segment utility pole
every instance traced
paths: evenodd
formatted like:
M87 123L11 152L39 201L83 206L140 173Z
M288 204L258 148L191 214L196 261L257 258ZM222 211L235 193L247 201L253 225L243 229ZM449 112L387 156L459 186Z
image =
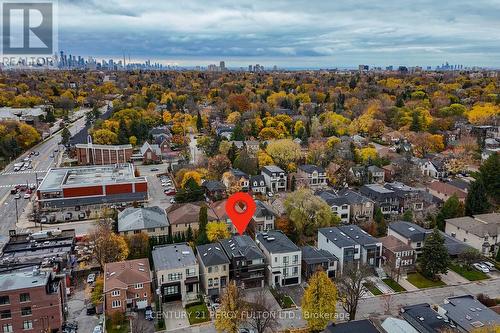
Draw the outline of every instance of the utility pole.
M18 220L18 208L17 201L18 199L16 198L14 199L15 201L16 217L16 223L17 225L19 221Z

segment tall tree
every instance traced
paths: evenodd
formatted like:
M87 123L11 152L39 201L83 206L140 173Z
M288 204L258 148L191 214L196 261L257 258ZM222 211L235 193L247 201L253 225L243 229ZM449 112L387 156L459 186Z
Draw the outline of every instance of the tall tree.
M124 238L114 233L110 219L102 219L97 222L96 227L91 231L88 237L90 242L94 243L93 253L94 257L103 270L105 264L111 262L122 261L128 257L129 250L126 242Z
M241 121L238 121L235 126L233 132L231 136L231 139L235 141L244 141L245 139L244 132L243 134L243 129Z
M241 294L240 289L236 286L236 282L233 280L228 285L221 297L221 304L215 316L215 327L218 332L237 333L241 324L244 322L244 316L246 305Z
M125 144L129 143L129 138L127 125L123 119L122 118L119 122L118 135L118 140L119 144Z
M68 128L66 127L65 126L62 130L61 135L62 140L61 141L63 145L67 145L68 144L71 137L71 134Z
M483 181L481 177L480 177L471 184L465 202L465 215L470 216L477 214L487 213L490 207L486 193L486 189L484 185Z
M200 113L198 109L196 121L196 124L198 132L202 132L201 131L203 128L203 121Z
M426 238L424 244L421 257L420 266L423 275L427 277L435 280L437 278L437 274L446 274L448 270L448 266L450 262L450 260L447 248L445 246L445 240L436 227L431 234Z
M139 232L141 233L130 235L132 236L125 238L129 249L129 254L128 259L147 258L149 255L150 249L149 244L150 244L148 235L144 232Z
M363 284L364 280L368 277L372 275L372 271L370 267L366 265L361 265L359 266L355 263L351 263L344 266L342 274L342 278L337 281L337 287L339 292L339 296L342 301L342 307L349 315L349 321L355 320L358 305L359 301L367 292Z
M206 230L208 222L208 212L207 208L204 204L200 209L199 214L199 226L198 235L196 243L197 245L201 245L206 244L209 242L207 234L207 230Z
M228 238L230 237L230 233L228 229L227 225L224 221L218 222L213 221L215 222L209 222L206 227L206 231L207 237L210 242L217 242L223 239Z
M493 203L498 204L500 201L500 154L492 154L487 160L483 162L479 169L480 171L480 176L486 189L486 193Z
M383 214L380 208L377 208L375 211L374 216L374 220L376 224L377 235L380 237L384 235L386 235L385 234L387 230L387 225Z
M263 333L267 331L275 332L279 325L277 316L271 315L269 314L272 305L264 289L259 290L247 304L247 308L245 322L258 333Z
M462 217L464 214L464 206L459 200L455 194L448 198L445 202L436 217L436 225L439 230L444 231L445 227L445 220L451 218Z
M331 321L335 318L337 298L337 289L335 285L323 270L319 270L311 276L308 282L308 286L305 290L302 300L302 311L303 317L307 321L309 329L312 331L319 331L324 330L329 321Z

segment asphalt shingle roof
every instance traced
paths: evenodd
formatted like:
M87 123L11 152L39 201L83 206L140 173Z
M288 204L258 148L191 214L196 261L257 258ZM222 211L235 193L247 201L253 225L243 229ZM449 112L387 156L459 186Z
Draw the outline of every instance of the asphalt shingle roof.
M229 264L230 262L226 254L219 243L212 243L210 244L200 245L196 247L198 255L205 267L210 266L226 264Z
M312 246L306 245L308 246L301 247L302 255L302 260L308 264L316 264L324 262L338 261L338 260L334 255L327 251L322 249L318 249Z
M229 259L236 257L242 256L249 260L260 259L264 260L265 258L263 254L257 246L255 242L247 235L237 235L239 236L234 236L229 239L225 239L220 241L220 245L221 244Z
M175 244L156 246L153 248L152 255L154 266L156 271L163 270L167 270L180 268L190 266L197 265L197 261L194 255L192 248L186 243L177 243Z
M157 206L152 207L136 208L129 207L124 210L118 214L118 231L121 232L137 230L144 230L150 228L168 227L169 224L167 218L165 211L161 208Z

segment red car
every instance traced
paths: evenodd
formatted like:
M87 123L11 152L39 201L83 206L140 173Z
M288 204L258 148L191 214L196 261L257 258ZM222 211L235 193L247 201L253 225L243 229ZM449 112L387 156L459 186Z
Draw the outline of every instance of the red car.
M176 191L174 190L168 190L170 191L165 191L165 194L169 196L177 194L176 193Z

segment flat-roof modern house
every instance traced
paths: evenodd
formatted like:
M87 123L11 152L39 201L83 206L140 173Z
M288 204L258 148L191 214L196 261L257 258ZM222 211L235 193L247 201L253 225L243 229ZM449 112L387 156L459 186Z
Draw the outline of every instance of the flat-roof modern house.
M443 304L439 305L438 310L439 314L448 318L450 322L457 326L462 332L471 332L483 328L491 328L493 333L495 331L494 326L497 330L500 325L500 315L480 302L473 295L461 295L463 296L449 297L444 300Z
M229 259L219 243L212 243L210 244L200 245L196 247L197 257L199 265L200 281L200 285L207 296L219 296L227 285L229 281L229 273L230 263Z
M371 321L367 319L359 320L339 323L329 323L326 327L322 332L323 333L378 333L380 332L374 325Z
M199 264L195 256L191 247L186 243L179 243L167 245L155 246L152 252L152 256L157 284L160 289L160 293L163 302L180 301L185 305L198 299L199 287Z
M487 214L482 214L457 218L447 219L445 220L446 224L445 229L446 234L461 241L470 246L476 249L486 256L493 256L497 253L500 242L500 213L491 213Z
M435 333L443 331L450 332L459 332L450 322L438 313L431 308L430 304L426 303L421 303L423 304L418 304L406 306L401 309L401 316L412 326L420 333Z
M275 192L286 191L287 179L287 175L284 170L277 166L273 165L268 165L270 166L265 166L261 168L261 173L264 177L266 185L270 192Z
M219 241L230 261L230 279L234 280L238 286L244 289L249 288L264 287L266 265L265 262L265 256L254 241L247 235L239 235Z
M338 259L332 254L325 250L315 248L315 247L309 245L301 247L302 257L302 274L303 278L307 281L316 271L320 269L324 271L330 278L335 278L337 269Z
M38 205L41 210L50 214L50 210L66 210L72 216L66 215L63 220L92 218L85 212L91 205L95 210L104 205L122 203L145 202L148 197L148 184L145 177L137 177L134 172L133 164L124 164L93 166L86 166L62 168L53 168L48 171L38 188L36 192Z
M275 287L301 284L301 258L302 254L300 248L294 243L280 230L274 230L256 234L256 243L266 257L267 266L266 273L266 277L269 285Z
M352 263L357 265L361 264L365 264L374 268L379 268L381 264L382 250L382 243L378 240L367 233L356 225L349 225L347 226L320 228L318 231L318 248L329 252L339 259L339 269L341 273L345 265Z
M157 206L150 207L139 208L129 207L118 213L118 233L124 236L129 236L143 232L151 238L153 237L159 240L166 240L169 233L169 223L164 209Z
M399 202L399 198L396 192L383 186L379 184L367 184L360 187L360 193L365 196L373 200L376 204L381 210L384 215L390 215L399 213L399 208L400 204Z

